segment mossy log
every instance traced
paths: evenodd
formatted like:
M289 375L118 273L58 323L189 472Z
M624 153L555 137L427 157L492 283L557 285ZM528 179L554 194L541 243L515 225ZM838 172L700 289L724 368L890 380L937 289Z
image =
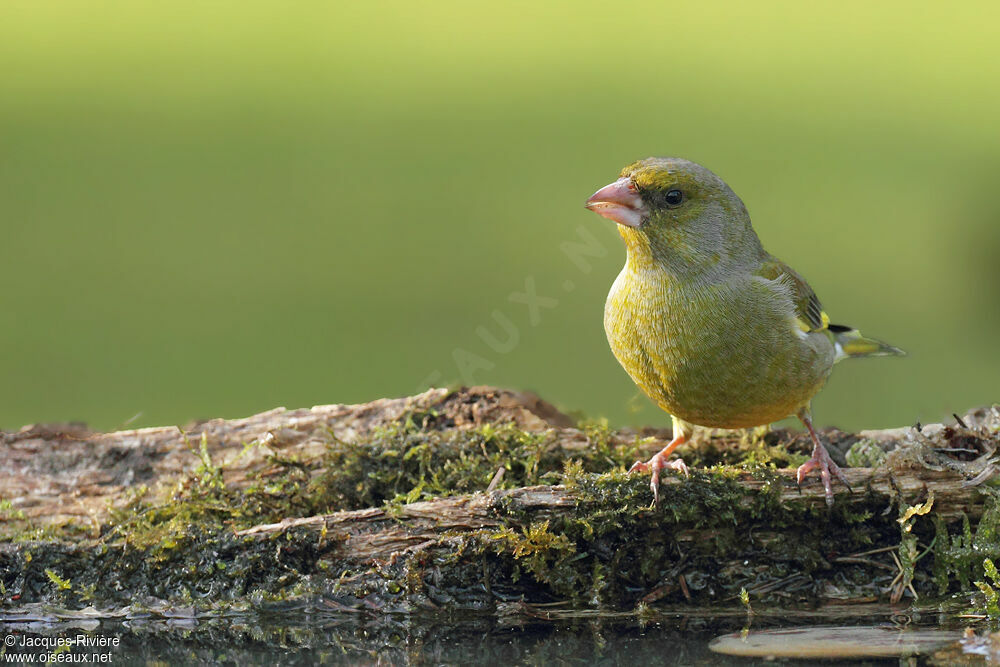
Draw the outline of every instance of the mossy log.
M238 531L238 535L266 537L294 528L338 534L344 539L343 552L360 560L389 558L397 552L447 534L506 525L500 514L515 513L536 521L549 521L576 514L586 497L563 485L542 485L411 503L387 509L374 508L283 520ZM964 516L978 518L983 510L983 502L978 491L969 484L969 479L955 472L917 471L904 475L893 475L890 471L875 476L869 468L845 469L846 478L853 488L863 489L863 493L850 493L838 496L837 502L848 506L869 504L868 494L927 500L932 489L937 507L936 515L948 519ZM765 487L777 484L780 489L778 500L820 510L825 503L824 489L817 485L799 488L795 480L795 471L785 469L765 478L748 473L742 474L734 481L750 493L762 491ZM668 494L671 486L682 484L682 480L668 478L661 481L661 489Z
M1000 557L991 458L1000 439L1000 410L975 410L954 424L850 434L825 430L835 458L877 465L845 468L854 493L839 488L832 511L817 479L796 488L793 471L810 447L799 432L712 433L680 453L694 466L691 477L669 476L662 481L660 504L652 507L647 478L623 472L633 460L653 453L670 434L656 429L613 431L600 424L579 424L535 396L480 387L429 391L413 397L291 411L279 409L245 419L205 421L189 426L95 434L81 425L35 426L4 434L0 447L0 532L0 605L10 610L41 603L116 608L141 602L206 607L271 604L291 599L329 611L376 613L435 609L497 609L509 604L563 604L566 608L638 611L658 603L737 604L741 589L760 600L869 602L965 591L982 575L983 557Z

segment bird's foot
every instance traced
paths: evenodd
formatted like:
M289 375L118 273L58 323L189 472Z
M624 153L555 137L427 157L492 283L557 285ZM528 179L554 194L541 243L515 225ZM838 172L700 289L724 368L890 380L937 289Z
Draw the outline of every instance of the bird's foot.
M651 472L651 476L650 487L653 493L654 505L658 503L659 474L661 470L670 469L683 473L685 476L689 476L689 469L682 459L677 459L670 461L667 460L668 455L664 455L662 451L654 455L648 462L637 461L632 465L628 472Z
M818 468L824 488L827 505L832 507L834 503L834 495L832 489L831 480L834 475L852 494L853 492L844 474L839 467L832 459L823 444L817 444L813 451L812 458L800 466L797 471L797 484L801 487L802 482L810 472Z

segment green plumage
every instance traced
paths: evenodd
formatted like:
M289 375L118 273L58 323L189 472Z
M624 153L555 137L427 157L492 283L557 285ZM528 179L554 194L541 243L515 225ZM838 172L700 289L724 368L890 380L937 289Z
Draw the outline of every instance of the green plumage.
M627 248L627 262L611 289L605 307L604 323L610 347L623 368L651 399L681 422L711 427L736 428L766 424L794 414L808 414L809 400L820 390L838 358L899 353L897 349L842 327L831 326L815 293L798 273L765 251L751 225L749 215L743 203L721 179L697 164L674 158L650 158L625 167L618 182L625 201L630 194L635 198L630 210L639 211L640 225L618 225Z

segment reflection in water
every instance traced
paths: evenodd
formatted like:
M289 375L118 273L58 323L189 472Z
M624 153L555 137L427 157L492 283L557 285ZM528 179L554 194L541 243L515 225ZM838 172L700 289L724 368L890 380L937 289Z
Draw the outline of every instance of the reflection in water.
M52 656L57 638L89 637L89 647L71 646L60 650L74 654L110 651L113 665L216 663L257 665L340 664L377 664L638 665L760 665L762 656L810 659L825 658L823 665L898 665L900 655L922 655L961 638L961 630L907 629L888 624L889 614L857 615L853 618L888 622L885 626L836 627L826 626L788 628L788 612L778 615L754 614L752 632L740 633L748 618L721 610L656 611L646 620L594 612L573 618L569 612L559 620L544 620L532 615L448 614L409 616L316 613L315 609L275 609L265 612L205 616L189 610L137 614L125 612L67 612L36 607L29 610L0 610L0 634L14 637L17 645L6 653L25 652ZM794 614L797 621L830 623L835 618L805 611ZM29 648L19 648L22 638L48 639ZM838 614L836 622L851 622Z

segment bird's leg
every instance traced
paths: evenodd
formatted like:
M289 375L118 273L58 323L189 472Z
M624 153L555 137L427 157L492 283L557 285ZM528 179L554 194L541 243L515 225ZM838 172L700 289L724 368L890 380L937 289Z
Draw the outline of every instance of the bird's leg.
M808 411L804 410L797 415L806 427L814 444L812 458L800 466L797 471L797 483L801 486L802 482L809 473L816 468L820 468L820 475L824 486L827 505L832 507L834 499L831 483L831 473L847 487L849 491L853 492L845 476L838 466L832 459L816 433Z
M654 504L658 502L659 471L667 468L679 471L686 475L690 475L685 463L680 459L672 461L667 460L671 453L680 445L687 441L687 437L681 432L674 431L677 433L667 445L647 462L637 461L629 468L629 473L651 471L651 480L650 485L654 498Z

